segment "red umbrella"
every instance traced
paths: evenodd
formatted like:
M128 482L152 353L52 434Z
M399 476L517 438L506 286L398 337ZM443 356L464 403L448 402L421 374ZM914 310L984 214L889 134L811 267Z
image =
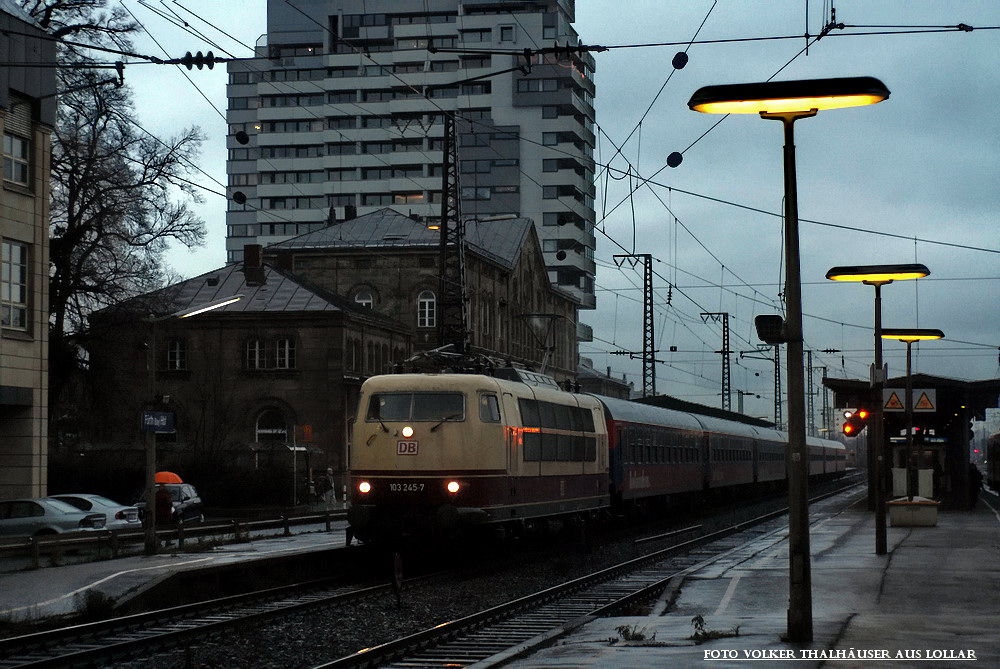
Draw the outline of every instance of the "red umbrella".
M166 471L155 473L155 483L160 484L181 483L183 482L180 476L172 472Z

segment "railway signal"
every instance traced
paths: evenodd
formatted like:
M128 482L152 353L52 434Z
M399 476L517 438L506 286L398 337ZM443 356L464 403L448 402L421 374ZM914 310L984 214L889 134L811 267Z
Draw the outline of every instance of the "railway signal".
M870 413L867 409L861 408L853 412L845 412L844 416L845 420L842 429L845 436L856 437L865 429Z

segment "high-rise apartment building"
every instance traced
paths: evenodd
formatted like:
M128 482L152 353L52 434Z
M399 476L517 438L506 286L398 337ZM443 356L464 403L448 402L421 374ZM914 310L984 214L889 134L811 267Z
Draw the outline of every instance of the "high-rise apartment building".
M445 114L455 115L462 215L465 220L509 214L533 219L537 227L550 280L579 299L581 308L594 307L594 62L590 53L532 53L540 49L578 45L574 0L333 0L292 3L268 0L268 32L257 45L257 59L229 63L229 196L227 256L232 263L241 260L244 244L276 242L388 206L431 222L440 215L444 155L442 150Z

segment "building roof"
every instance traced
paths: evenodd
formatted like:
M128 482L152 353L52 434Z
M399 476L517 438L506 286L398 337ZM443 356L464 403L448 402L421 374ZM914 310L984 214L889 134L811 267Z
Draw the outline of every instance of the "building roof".
M281 271L265 265L260 270L260 276L249 279L243 265L232 264L138 297L100 311L105 314L142 312L154 316L174 314L241 294L241 300L212 311L219 313L241 313L248 314L271 313L340 312L399 326L397 322L379 313Z
M0 0L0 11L1 11L17 18L20 20L40 28L40 24L29 14L14 0Z
M384 208L379 210L271 245L266 248L277 250L311 250L364 248L370 249L426 247L437 248L440 244L440 230L429 230L423 221L405 215L391 208ZM533 228L533 221L528 218L506 218L493 220L467 219L465 230L467 249L510 270L515 266L527 238Z

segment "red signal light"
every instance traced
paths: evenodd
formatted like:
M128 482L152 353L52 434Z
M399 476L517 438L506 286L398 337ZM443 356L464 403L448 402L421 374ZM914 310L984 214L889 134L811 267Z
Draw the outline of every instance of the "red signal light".
M847 411L845 414L845 421L843 425L843 434L846 436L856 436L862 432L867 425L867 420L870 414L869 410L861 408L852 413Z

